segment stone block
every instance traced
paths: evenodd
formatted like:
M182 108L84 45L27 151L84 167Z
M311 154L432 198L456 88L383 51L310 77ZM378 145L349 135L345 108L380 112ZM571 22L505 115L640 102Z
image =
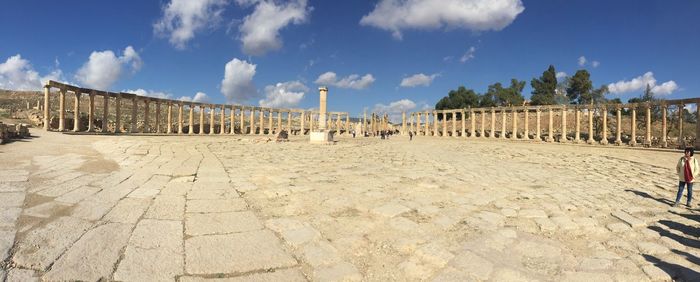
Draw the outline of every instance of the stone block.
M220 235L198 236L190 238L185 241L186 260L185 267L187 273L196 274L240 273L292 266L296 265L296 260L282 249L277 238L269 230L259 230L249 232Z
M455 256L449 263L449 265L464 272L469 273L470 276L478 280L483 281L488 280L493 269L493 263L469 251L463 251Z
M15 227L15 224L20 215L23 209L19 208L3 208L5 209L0 209L0 228L9 228L11 229Z
M182 277L178 280L181 282L269 282L305 282L307 280L301 271L296 268L292 268L288 269L273 269L260 273L253 273L240 276L225 278L205 278L189 276Z
M418 248L415 252L416 256L420 258L427 263L434 265L438 267L443 267L455 256L442 246L436 243L429 243Z
M528 218L546 218L548 217L546 213L542 210L536 209L523 209L519 211L519 217Z
M100 188L96 188L88 186L83 186L64 194L54 200L56 201L70 204L75 204L92 195L100 191Z
M306 262L313 267L316 268L337 263L342 260L337 250L333 246L326 242L322 241L316 242L304 245L301 250L301 254Z
M10 231L6 231L0 230L0 261L4 261L6 259L9 254L9 252L12 247L14 243L15 236L15 232L14 230Z
M185 198L182 196L160 195L153 200L153 202L148 210L145 215L145 218L159 219L178 220L182 220L184 212L185 206Z
M249 231L263 229L262 225L255 215L250 211L246 211L242 212L210 213L205 214L195 213L188 213L186 216L186 234L191 235L223 234Z
M128 198L124 198L116 204L106 216L105 214L104 220L111 222L126 223L135 224L143 214L148 207L150 203L149 199Z
M9 269L7 274L6 281L9 282L36 282L40 281L40 278L36 271L26 269L12 268L14 269Z
M237 198L233 199L222 199L200 200L191 200L187 201L187 213L201 213L222 212L226 212L241 211L247 209L247 203L241 198Z
M25 197L25 193L23 192L19 192L15 193L0 193L0 200L0 209L11 207L22 207L24 202Z
M70 206L59 202L52 201L44 203L25 209L24 211L24 215L32 216L37 217L44 218L48 218Z
M392 202L379 207L377 207L371 210L371 212L377 215L383 216L386 217L393 217L409 211L411 210L407 207L397 203Z
M92 226L92 224L84 220L72 217L61 217L41 227L30 231L18 244L17 250L13 257L13 261L18 265L24 268L28 268L43 271L49 266Z
M140 221L134 230L130 239L123 258L117 267L114 277L115 280L124 281L173 281L178 276L182 274L184 261L183 254L183 245L182 224L178 221L145 219Z
M638 228L645 227L646 225L643 221L625 212L621 211L616 211L611 213L612 216L619 219L633 228Z
M346 262L342 262L337 264L322 268L314 270L313 276L315 281L362 281L362 276L358 270L355 266Z

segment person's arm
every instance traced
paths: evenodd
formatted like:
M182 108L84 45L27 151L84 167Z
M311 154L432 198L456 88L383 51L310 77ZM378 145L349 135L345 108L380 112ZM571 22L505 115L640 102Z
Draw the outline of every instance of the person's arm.
M680 173L681 165L681 164L683 160L683 158L681 158L678 162L676 168L676 173Z

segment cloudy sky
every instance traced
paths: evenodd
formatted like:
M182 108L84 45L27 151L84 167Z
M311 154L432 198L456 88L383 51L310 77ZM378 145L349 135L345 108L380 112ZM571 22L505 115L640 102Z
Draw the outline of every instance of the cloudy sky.
M369 0L363 1L275 0L45 1L33 0L0 2L0 89L39 90L43 80L52 79L92 88L187 100L305 108L317 107L319 86L329 86L329 109L357 115L365 109L394 113L432 106L450 90L462 85L482 93L493 82L508 83L512 77L528 81L524 94L530 96L529 81L543 72L549 64L555 65L559 77L571 75L581 68L589 70L594 86L609 85L611 96L625 100L640 95L648 83L658 95L668 98L700 97L699 67L700 59L700 1L574 0Z

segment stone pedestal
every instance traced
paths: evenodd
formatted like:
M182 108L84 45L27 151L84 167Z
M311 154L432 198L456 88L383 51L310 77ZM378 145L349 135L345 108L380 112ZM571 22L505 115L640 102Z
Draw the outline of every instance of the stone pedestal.
M310 143L315 144L329 144L333 142L333 136L330 130L326 130L326 104L328 88L324 87L319 87L320 96L319 119L319 130L310 130ZM291 113L288 117L291 118Z
M316 131L312 131L310 134L310 143L315 144L329 144L333 143L333 136L330 130L318 130Z

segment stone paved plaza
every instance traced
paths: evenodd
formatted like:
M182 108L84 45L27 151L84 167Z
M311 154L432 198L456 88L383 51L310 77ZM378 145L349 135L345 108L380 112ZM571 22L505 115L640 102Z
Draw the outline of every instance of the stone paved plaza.
M336 145L311 145L306 137L291 136L291 142L277 143L256 136L74 136L40 131L38 138L0 146L0 239L0 280L15 281L117 280L122 281L197 281L216 278L220 281L620 281L698 281L700 277L699 212L694 209L670 208L677 184L674 167L680 153L587 146L421 137L409 142L407 136L388 139L341 137Z

